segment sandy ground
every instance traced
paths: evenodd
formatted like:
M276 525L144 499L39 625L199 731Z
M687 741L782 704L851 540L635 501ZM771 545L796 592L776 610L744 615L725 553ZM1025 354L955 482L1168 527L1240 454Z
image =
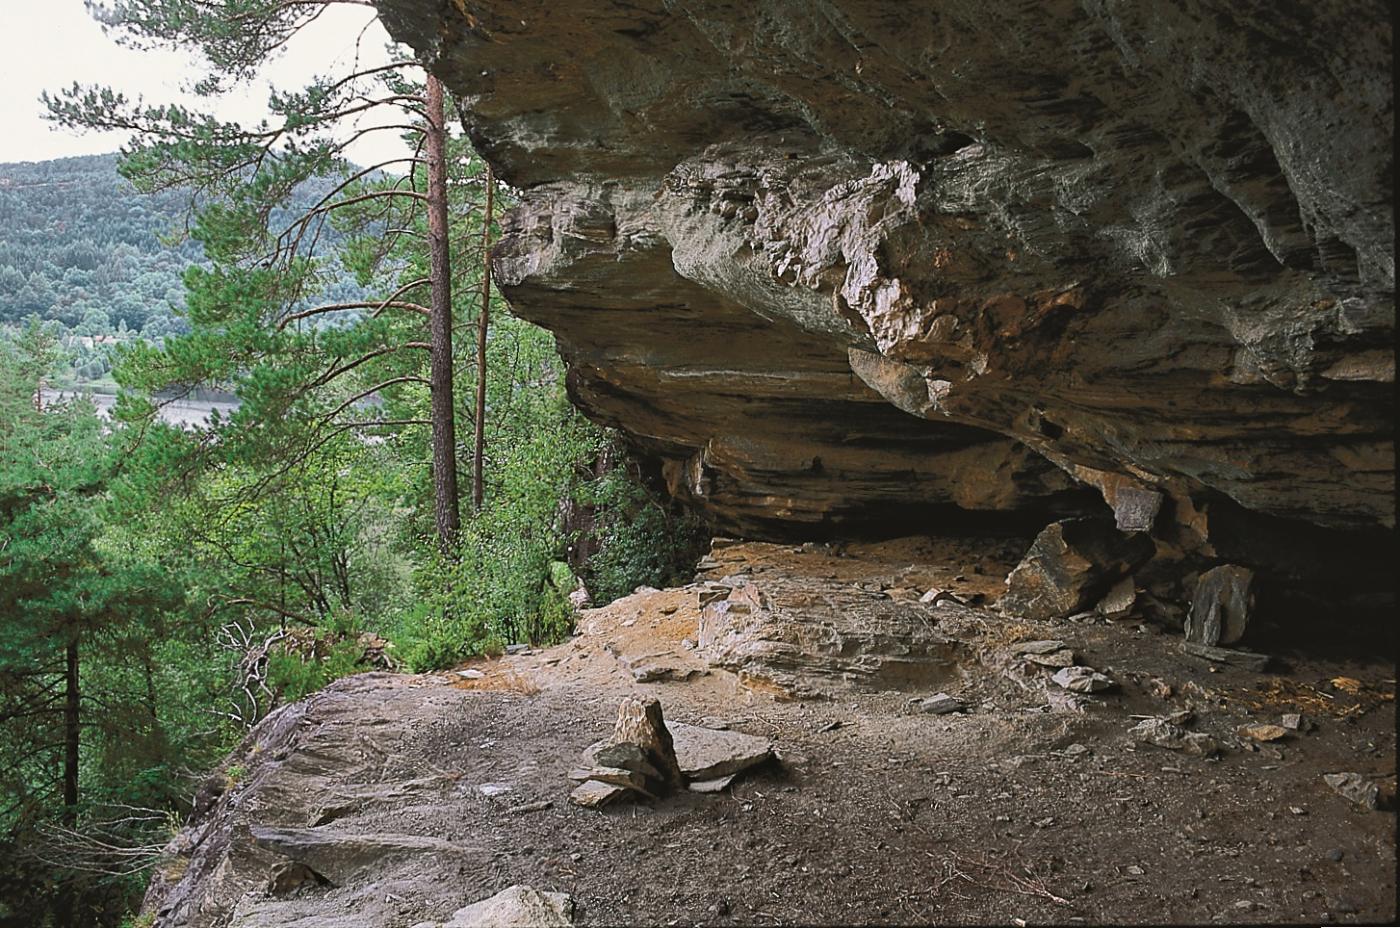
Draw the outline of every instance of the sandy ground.
M463 873L462 905L518 883L574 895L583 924L1143 923L1394 923L1396 855L1394 812L1364 810L1331 790L1322 775L1345 770L1395 782L1395 663L1360 645L1313 658L1276 641L1279 673L1211 667L1179 652L1176 633L1129 621L1037 626L998 618L971 628L971 659L950 691L971 707L966 714L929 716L910 704L911 693L853 692L837 699L802 702L743 688L732 674L710 670L682 642L694 637L699 613L695 588L640 593L583 615L578 636L559 647L475 663L481 680L443 674L434 683L466 692L458 710L419 729L397 749L469 783L507 786L493 798L476 793L443 837L470 836L490 863ZM658 696L669 718L730 727L773 739L781 759L742 778L722 795L688 795L591 811L569 805L566 775L586 745L608 733L619 697L630 691ZM991 602L1022 547L1014 542L907 541L840 548L746 544L717 550L710 577L771 571L880 584L896 599L939 586ZM1057 637L1121 685L1078 712L1062 710L1002 672L996 657L1010 641ZM1228 749L1214 760L1135 743L1126 734L1138 716L1160 716L1190 708L1192 729L1218 737ZM1304 714L1304 730L1258 745L1235 734L1242 724L1278 721L1289 711ZM683 682L635 683L630 668L658 658L697 673ZM444 832L439 818L386 810L396 830ZM512 808L549 800L542 811L512 813Z

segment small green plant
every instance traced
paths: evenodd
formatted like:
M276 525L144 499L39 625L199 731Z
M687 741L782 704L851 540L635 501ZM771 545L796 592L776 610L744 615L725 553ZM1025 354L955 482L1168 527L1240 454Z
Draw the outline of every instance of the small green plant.
M225 775L229 788L236 786L246 778L247 770L245 766L238 764L233 764L226 769Z
M707 545L710 532L702 520L654 497L641 482L635 464L625 463L582 488L581 499L595 508L595 530L598 536L598 550L585 567L586 583L595 604L600 605L629 594L639 585L662 587L672 584L691 571Z

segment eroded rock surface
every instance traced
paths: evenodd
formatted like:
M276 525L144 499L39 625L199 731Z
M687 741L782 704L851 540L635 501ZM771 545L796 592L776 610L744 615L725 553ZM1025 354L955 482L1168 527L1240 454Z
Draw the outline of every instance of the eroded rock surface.
M1073 486L1103 498L1123 531L1159 530L1209 548L1208 510L1223 505L1303 524L1360 530L1393 525L1393 269L1391 32L1385 5L1373 0L1292 5L1194 0L1180 4L909 2L902 0L619 2L376 0L392 33L411 44L465 100L471 134L504 179L525 191L494 258L497 276L516 310L557 333L576 401L662 463L672 491L708 510L722 526L760 535L949 524L957 512L1044 512L1074 506Z
M936 686L956 677L969 656L962 643L939 628L941 618L956 613L959 607L946 603L935 605L896 599L882 590L809 576L796 581L778 575L746 580L733 587L726 597L709 602L702 610L697 633L698 649L713 666L735 673L745 685L785 696L834 696L853 688L901 690Z

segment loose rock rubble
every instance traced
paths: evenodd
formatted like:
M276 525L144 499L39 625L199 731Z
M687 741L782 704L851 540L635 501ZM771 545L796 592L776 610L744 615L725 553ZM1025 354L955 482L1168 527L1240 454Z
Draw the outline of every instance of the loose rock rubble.
M1142 721L1129 731L1129 735L1136 741L1171 750L1179 750L1196 755L1209 755L1217 752L1219 747L1215 739L1203 733L1186 731L1177 724L1162 718L1150 718Z
M1325 775L1323 779L1327 785L1340 795L1361 807L1373 811L1385 805L1380 784L1355 772L1342 772Z

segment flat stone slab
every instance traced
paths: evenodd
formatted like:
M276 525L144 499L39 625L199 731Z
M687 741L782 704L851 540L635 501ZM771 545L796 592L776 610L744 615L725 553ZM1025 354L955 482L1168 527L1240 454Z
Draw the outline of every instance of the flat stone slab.
M962 701L945 693L939 693L917 702L919 710L929 714L945 714L963 711L965 707Z
M1238 666L1256 672L1264 672L1270 661L1269 655L1217 647L1187 641L1182 644L1183 653L1212 662Z
M683 774L692 782L712 780L733 775L767 760L772 756L772 742L765 738L732 731L720 731L677 722L670 722L667 726L670 730L677 759Z
M1024 659L1032 663L1042 666L1056 668L1066 668L1071 667L1075 664L1076 658L1074 652L1066 647L1060 650L1043 653L1029 653L1023 655Z
M629 791L623 787L600 782L596 780L587 780L572 791L569 798L574 803L585 808L602 808Z
M1378 784L1355 772L1343 772L1323 775L1324 782L1338 794L1358 805L1369 810L1375 810L1381 807L1381 791Z
M1023 655L1040 655L1054 653L1068 648L1067 644L1060 640L1038 640L1022 642L1011 645L1009 649L1011 653Z
M714 779L689 782L688 790L699 793L718 793L728 787L736 778L738 774L735 774Z
M1257 723L1243 726L1238 730L1239 734L1255 741L1264 742L1276 741L1285 737L1288 733L1288 729L1279 725Z
M640 773L624 768L602 767L591 767L572 770L568 775L568 779L578 782L596 781L608 785L623 787L654 798L654 794L647 788L646 778Z

